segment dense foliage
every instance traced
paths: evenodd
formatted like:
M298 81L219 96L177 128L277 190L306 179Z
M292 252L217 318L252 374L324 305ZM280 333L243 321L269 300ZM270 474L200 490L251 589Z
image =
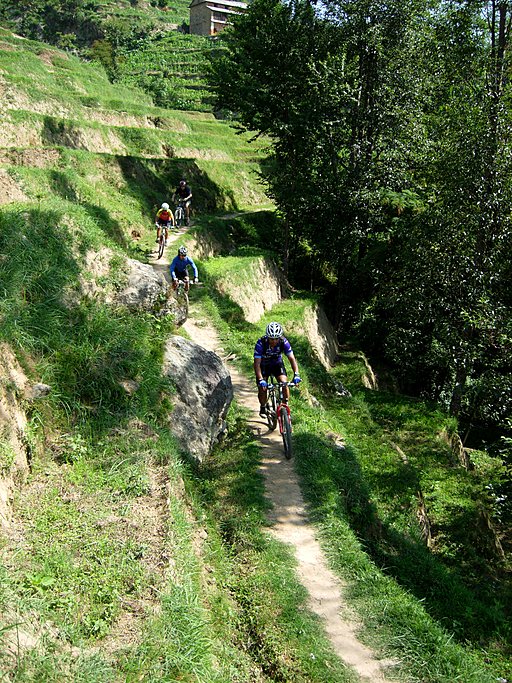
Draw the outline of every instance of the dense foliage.
M0 19L8 22L22 35L35 39L57 44L62 48L79 47L88 44L102 36L101 17L98 13L101 6L100 0L34 0L30 0L21 7L19 3L14 0L0 0Z
M463 421L505 430L512 411L510 273L512 192L510 87L505 76L509 67L510 7L505 3L426 3L419 0L386 3L337 0L327 3L320 14L306 0L285 4L277 0L256 0L225 39L226 53L212 64L212 80L220 106L237 113L241 126L273 138L272 163L266 173L267 184L284 218L284 264L303 277L302 284L317 286L335 294L336 305L330 309L342 337L356 332L374 355L400 371L403 390L435 398Z

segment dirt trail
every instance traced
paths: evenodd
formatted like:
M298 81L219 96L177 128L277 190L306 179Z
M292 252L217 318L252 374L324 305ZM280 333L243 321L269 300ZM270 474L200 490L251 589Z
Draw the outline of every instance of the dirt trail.
M255 385L227 362L229 368L237 401L252 411L252 416L248 421L248 425L258 439L262 450L261 469L265 479L266 494L272 505L269 517L272 532L277 539L292 546L298 565L297 572L301 582L309 593L309 608L322 619L327 634L337 655L357 672L362 681L370 681L374 683L390 683L384 673L385 667L394 664L390 661L377 659L370 649L361 643L356 636L357 623L343 597L343 585L328 568L325 557L315 536L314 528L309 524L305 503L299 485L293 462L285 459L279 432L269 432L266 424L257 414L258 404ZM200 317L200 312L191 304L188 318L183 327L193 341L225 358L226 354L215 330L209 322ZM161 272L165 272L168 259L166 253L155 265ZM171 234L169 245L179 239L180 234Z

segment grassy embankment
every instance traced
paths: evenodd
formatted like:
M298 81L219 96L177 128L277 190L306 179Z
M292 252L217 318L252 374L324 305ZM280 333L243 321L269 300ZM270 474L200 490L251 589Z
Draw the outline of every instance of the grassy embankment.
M196 192L195 206L201 211L248 209L267 203L254 175L260 154L223 124L204 114L166 111L153 107L141 93L110 86L101 71L47 47L4 34L0 58L7 107L2 120L0 245L1 337L13 350L30 380L47 382L53 388L48 398L32 404L17 396L30 421L25 438L32 454L30 475L14 496L12 526L1 535L0 602L0 667L7 681L115 681L146 680L235 681L280 680L353 681L329 651L320 628L303 608L305 596L293 576L289 555L267 538L261 525L265 508L255 470L258 451L245 434L224 450L235 460L246 458L245 477L260 492L240 501L246 550L236 557L222 541L225 524L215 518L204 498L205 479L198 480L169 434L168 419L174 388L159 376L165 337L175 331L171 321L107 306L100 298L82 297L79 278L111 291L123 283L123 258L134 255L144 260L151 244L153 211L185 170ZM86 255L108 249L111 271L101 277L87 271ZM7 474L12 463L8 442L2 440L2 474ZM122 388L125 380L135 381L139 387L133 394ZM231 426L241 424L235 408L230 418ZM174 156L165 156L165 145L172 145ZM1 390L17 393L11 382Z
M342 351L340 362L330 374L325 372L312 355L310 348L301 331L308 297L296 292L292 298L273 308L257 325L247 324L236 301L217 296L206 305L222 333L225 348L238 357L245 372L251 374L253 343L269 320L278 318L288 330L305 378L305 396L311 393L321 402L322 408L311 407L306 399L294 399L296 460L309 504L332 567L348 585L348 598L364 622L363 637L371 645L402 662L405 681L484 681L510 677L510 588L506 562L493 547L495 538L488 528L486 511L493 513L492 489L505 473L500 463L481 452L471 452L474 469L468 471L455 461L446 438L457 428L455 423L432 405L390 392L366 389L361 379L367 370L360 352L349 344ZM257 249L258 243L272 250L269 232L264 230L260 214L254 222L248 218L231 221L231 232L247 244L228 257L216 258L204 264L214 292L216 282L243 280L243 273L249 273L248 260L266 252ZM429 549L422 531L421 512L426 512L430 526ZM336 396L335 385L340 379L352 394L350 398Z
M349 681L354 679L332 655L315 620L307 612L289 553L266 534L262 481L257 472L258 449L243 427L243 412L232 408L229 441L197 470L181 459L165 422L174 390L159 378L162 346L173 322L113 309L98 301L76 300L77 278L84 275L84 254L107 246L112 252L112 270L102 285L115 288L122 280L122 258L127 254L144 258L151 241L152 213L171 183L185 170L195 188L199 227L222 230L222 238L248 242L251 249L200 264L212 285L228 271L244 274L244 263L275 235L265 222L217 221L206 212L260 207L266 202L251 173L260 157L240 138L208 116L155 109L142 94L109 86L101 72L61 54L43 47L5 36L1 39L19 49L0 51L1 67L12 99L2 125L13 141L2 150L2 168L26 199L3 207L0 226L2 336L15 350L28 375L53 385L51 397L30 407L30 439L34 455L29 480L15 497L13 529L3 537L0 591L3 636L12 644L10 656L4 648L2 668L15 681L53 681L62 676L74 681L150 680L231 681ZM460 537L471 525L485 481L485 458L473 474L457 469L438 435L451 426L444 416L419 402L362 388L360 355L348 349L335 373L353 393L350 399L337 398L329 378L313 360L300 331L304 301L298 296L272 311L290 330L307 386L324 405L320 410L294 399L297 463L332 566L349 582L349 597L361 615L364 639L403 661L403 681L489 681L507 674L507 628L499 603L474 581L479 550ZM208 288L196 292L226 340L250 373L250 351L265 321L256 326L245 323L235 302L213 296ZM415 517L417 488L422 490L438 533L437 557L423 547ZM38 67L40 92L33 97L23 73ZM332 447L326 432L341 433L347 444L343 452ZM118 382L135 379L140 388L130 396ZM39 640L36 648L24 646L24 633ZM38 164L22 163L26 147ZM494 577L494 597L499 599L502 584ZM154 116L165 125L147 126ZM166 156L165 145L172 145L174 156ZM406 454L405 462L392 443Z

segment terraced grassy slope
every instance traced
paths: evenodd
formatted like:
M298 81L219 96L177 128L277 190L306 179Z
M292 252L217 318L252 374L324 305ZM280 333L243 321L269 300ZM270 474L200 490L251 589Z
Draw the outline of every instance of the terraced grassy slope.
M117 28L130 26L134 27L145 25L149 28L135 46L120 47L115 66L115 81L141 87L153 97L155 104L184 110L211 111L212 99L205 77L210 54L218 47L215 39L188 34L189 22L189 3L181 0L174 2L105 2L101 11L107 21Z
M188 8L189 2L186 0L174 0L170 2L155 0L138 0L136 3L131 0L101 0L103 14L107 17L124 20L129 19L139 19L143 16L147 16L158 22L162 29L173 28L183 23L188 16Z
M206 81L206 73L210 54L215 48L215 43L209 38L192 35L185 35L176 31L172 31L158 36L136 51L128 52L123 58L120 68L119 78L120 82L141 87L152 94L156 104L164 105L170 101L173 107L187 110L212 111L212 97Z
M21 39L2 29L0 33L0 89L3 106L0 124L0 203L12 200L43 203L57 196L75 203L87 202L101 207L121 222L128 241L133 230L144 237L151 228L153 213L158 204L168 198L171 190L181 176L186 175L194 190L194 209L200 213L255 208L268 204L257 176L263 153L244 136L236 135L227 123L218 121L209 113L173 111L155 107L148 96L140 90L110 83L102 69L42 44Z

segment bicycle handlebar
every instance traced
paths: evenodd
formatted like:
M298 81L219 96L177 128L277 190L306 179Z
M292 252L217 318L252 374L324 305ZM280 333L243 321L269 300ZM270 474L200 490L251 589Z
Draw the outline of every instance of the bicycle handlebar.
M291 381L292 382L281 382L271 383L267 383L267 388L276 388L274 387L279 386L283 387L285 386L292 387L297 387L298 385Z

